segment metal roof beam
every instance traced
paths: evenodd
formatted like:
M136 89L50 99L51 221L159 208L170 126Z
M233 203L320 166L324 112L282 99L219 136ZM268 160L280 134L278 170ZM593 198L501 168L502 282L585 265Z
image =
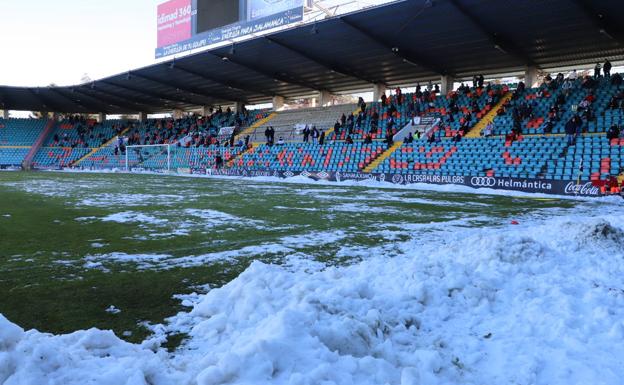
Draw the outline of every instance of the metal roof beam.
M134 72L130 73L131 78L132 76L165 86L181 91L198 96L211 99L221 99L225 101L245 101L240 98L232 98L232 97L220 94L208 93L194 87L189 87L181 86L173 82L159 79L155 78L145 75Z
M203 73L183 67L179 64L174 61L166 65L171 69L179 71L220 85L229 88L237 90L248 91L257 93L266 96L274 97L277 94L257 89L235 82L228 80L227 81L218 79L216 77L207 75L208 74Z
M95 106L100 106L98 112L101 112L109 114L122 111L126 113L138 112L140 110L130 105L121 103L113 101L107 100L103 98L91 95L81 90L78 90L74 88L70 88L68 89L64 89L67 93L74 94L78 94L90 101L91 104Z
M93 97L91 92L96 92L99 99L110 101L111 104L119 104L120 100L123 105L133 106L133 111L141 112L145 112L147 110L153 110L155 106L139 102L129 101L125 96L115 92L114 91L104 90L101 88L97 87L95 81L89 86L85 86L77 87L76 91ZM103 98L102 94L108 96Z
M486 25L470 10L457 0L450 0L450 4L462 14L471 24L493 44L493 49L499 50L499 51L510 55L522 61L525 65L539 68L539 67L530 56L530 55L519 47L511 40L502 36L497 32L492 30Z
M112 82L111 80L99 80L98 82L114 87L141 94L162 101L167 101L177 103L189 104L194 105L201 105L204 103L199 103L185 99L175 97L168 95L163 95L163 94L146 90Z
M592 1L582 0L575 0L576 5L579 7L583 14L593 22L598 28L597 32L608 38L616 41L620 44L624 44L624 28L622 28L620 22L613 20L611 16L596 9Z
M246 63L237 58L233 58L236 55L228 54L221 55L214 52L209 51L207 52L225 61L234 64L253 72L257 73L274 80L316 91L321 91L323 90L330 91L318 85L312 84L300 79L297 79L291 75L284 73L280 74L264 68Z
M49 88L49 90L55 93L64 99L83 107L84 109L89 111L93 113L103 112L104 113L109 113L110 110L108 105L105 104L106 108L102 108L102 106L100 103L94 104L91 102L80 100L75 100L61 92L62 88Z
M326 68L332 72L340 74L344 76L351 77L365 82L374 84L379 83L378 81L369 79L357 74L357 72L353 70L345 68L338 64L333 63L329 63L310 54L300 49L285 43L278 40L273 37L267 36L263 36L266 40L298 55L321 66L322 67Z
M39 112L53 112L62 113L79 112L79 110L70 111L65 108L67 107L62 107L55 102L46 96L42 94L40 88L28 88L31 94L35 97L42 107L46 109L50 108L53 110L41 111ZM71 102L74 104L84 109L84 106Z
M347 19L347 16L339 17L339 20L356 31L381 47L385 49L391 50L392 53L403 60L403 62L417 66L434 73L442 75L449 74L447 70L445 70L441 64L435 63L399 46L398 43L389 41L385 38L380 37L374 34L362 27Z

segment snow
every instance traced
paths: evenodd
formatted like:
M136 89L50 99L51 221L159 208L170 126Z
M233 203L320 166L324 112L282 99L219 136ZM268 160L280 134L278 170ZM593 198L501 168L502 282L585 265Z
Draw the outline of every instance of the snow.
M142 223L159 225L168 222L164 219L159 219L152 216L137 212L127 211L108 215L100 219L104 222L129 223Z
M104 311L106 312L113 315L121 313L121 310L117 308L113 305L111 305Z
M156 336L140 345L125 343L110 332L93 329L57 336L31 331L26 332L0 315L0 383L6 385L29 384L198 384L382 384L411 385L489 384L548 385L591 384L620 385L624 376L624 225L621 205L597 202L581 202L572 210L551 210L546 214L520 216L518 225L501 224L487 227L468 227L459 219L450 228L442 224L423 239L416 236L392 243L393 257L389 257L384 246L357 251L368 257L348 266L326 267L296 249L320 240L341 242L346 235L339 232L314 232L302 237L286 237L279 242L174 261L187 263L274 251L288 254L284 267L255 262L243 273L224 287L182 298L190 310L172 317L166 325L154 325ZM185 332L191 337L173 356L156 346L168 332ZM144 261L167 262L171 256L145 256ZM419 232L424 225L405 226L404 230ZM116 258L136 258L119 254Z
M85 269L97 269L107 272L111 272L106 266L111 266L123 264L132 264L139 270L166 270L174 268L186 268L206 265L211 263L227 261L234 262L238 259L250 257L263 257L279 255L286 255L288 260L284 263L290 266L314 265L313 257L302 254L293 254L299 249L310 247L321 244L326 245L338 242L348 237L343 231L322 232L318 231L305 234L283 237L274 242L265 243L229 250L189 256L177 257L166 254L129 254L121 252L114 252L105 254L89 255L84 257L81 263ZM76 261L69 261L66 263L73 263Z

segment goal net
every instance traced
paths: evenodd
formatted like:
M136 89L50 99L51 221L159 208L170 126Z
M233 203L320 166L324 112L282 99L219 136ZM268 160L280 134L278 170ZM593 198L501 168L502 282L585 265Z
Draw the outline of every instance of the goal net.
M140 171L142 170L151 171L170 172L173 166L174 154L175 147L168 144L164 144L162 145L132 145L126 146L125 157L125 171Z

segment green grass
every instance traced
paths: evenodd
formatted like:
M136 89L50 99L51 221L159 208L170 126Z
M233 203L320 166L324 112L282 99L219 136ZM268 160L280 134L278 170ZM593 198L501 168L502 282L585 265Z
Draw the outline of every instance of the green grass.
M142 269L134 263L114 263L103 258L102 268L86 268L84 257L119 252L130 254L165 254L175 257L195 256L241 249L262 244L284 245L283 236L302 236L307 243L289 247L313 259L330 264L344 264L359 260L361 253L344 252L345 248L362 251L383 244L390 251L395 241L428 237L428 225L416 230L404 229L415 224L441 223L463 219L465 226L495 225L542 210L571 208L575 204L570 201L546 200L403 190L385 190L357 187L264 183L246 180L193 179L165 176L101 174L0 173L0 293L0 313L26 329L35 328L44 332L63 333L94 327L114 330L120 337L125 330L133 333L126 340L140 342L150 333L141 322L158 323L184 309L172 295L194 292L199 285L221 286L236 277L255 259L279 264L287 253L250 253L228 259L190 266L171 264L165 269ZM185 213L184 209L207 209L229 214L258 224L226 223L201 219ZM152 216L162 220L161 224L104 222L100 219L109 215L128 211ZM173 349L183 340L183 335L170 336L167 347ZM104 312L111 304L122 310L115 315ZM185 229L185 234L162 236L181 229ZM342 237L334 241L332 235L341 233ZM342 257L335 256L342 249Z

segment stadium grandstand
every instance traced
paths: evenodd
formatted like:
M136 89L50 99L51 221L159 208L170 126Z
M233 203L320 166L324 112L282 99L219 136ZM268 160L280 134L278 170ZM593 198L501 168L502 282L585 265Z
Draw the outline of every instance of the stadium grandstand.
M617 3L612 1L547 1L534 9L532 1L508 2L438 1L402 1L323 19L106 78L76 86L35 88L1 87L0 92L4 115L0 152L3 167L52 168L164 168L163 154L150 154L126 166L125 145L169 145L175 148L169 170L234 174L250 171L308 173L335 179L335 173L354 178L383 175L391 181L448 180L509 185L551 185L557 193L568 191L619 192L624 179L621 160L622 76L609 70L623 58L624 34L617 19ZM7 119L9 110L43 111L54 118L45 121ZM372 100L336 105L336 95L356 94L373 91ZM288 101L305 99L318 107L288 108ZM106 120L112 114L136 115L131 120ZM268 110L247 110L245 106L272 103ZM169 112L173 118L148 119L148 114ZM222 154L226 160L216 171L215 154ZM93 118L73 118L73 114L90 114Z
M576 73L569 70L603 64L606 57L615 62L622 58L620 23L610 18L617 14L614 1L576 2L571 8L552 0L528 12L529 2L404 1L339 16L165 62L87 84L66 87L30 88L3 87L1 103L6 115L2 123L2 165L34 167L122 167L116 137L125 137L125 144L168 144L188 149L175 160L177 168L198 170L191 159L202 158L205 165L214 165L212 156L225 146L233 147L226 157L232 169L303 172L377 172L419 175L519 178L582 181L619 190L612 178L620 178L619 132L621 95L621 75L600 70ZM358 106L332 106L332 94L364 91L368 85L375 93L369 106L361 98ZM40 111L55 114L50 122L7 120L10 109ZM320 107L304 110L284 110L286 99L313 97ZM565 133L568 121L578 118L579 141L557 137ZM175 109L176 120L148 120L145 115ZM98 114L99 121L55 118L71 113ZM137 121L106 121L106 114L138 114ZM272 102L272 111L247 111L244 104ZM520 16L521 29L497 16L503 14ZM219 136L223 127L234 127L232 140ZM263 131L269 126L278 128L268 144ZM519 84L502 84L501 79L519 76ZM209 112L219 105L231 104L227 111ZM288 143L283 150L271 147L281 139ZM199 118L181 116L200 109ZM401 93L401 88L417 87L413 92ZM560 26L561 32L552 32L550 25ZM380 26L395 24L389 31Z

